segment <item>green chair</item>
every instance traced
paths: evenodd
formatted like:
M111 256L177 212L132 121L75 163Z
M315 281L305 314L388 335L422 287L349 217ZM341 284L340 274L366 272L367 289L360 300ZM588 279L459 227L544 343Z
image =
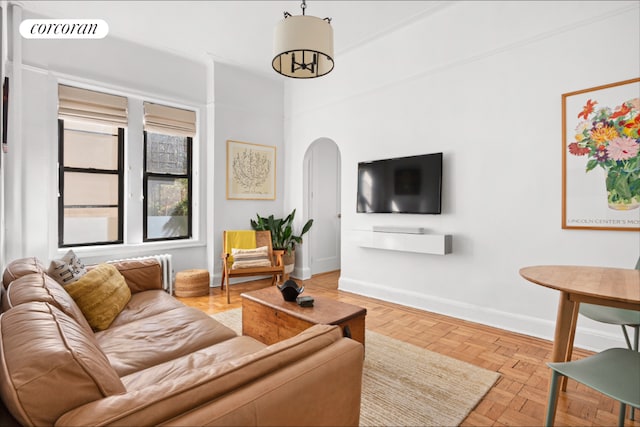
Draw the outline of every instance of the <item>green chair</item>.
M580 314L593 320L604 323L619 325L621 326L627 345L630 350L638 351L639 345L640 317L640 311L623 309L611 307L594 305L593 304L581 303L579 309ZM633 343L631 342L626 327L634 328L634 339Z
M622 329L627 345L630 350L638 351L639 347L640 333L640 311L622 309L618 308L581 303L579 307L579 314L596 321L609 324L620 325ZM628 326L634 330L634 341L631 343L626 327ZM640 257L634 269L640 270ZM632 408L629 419L634 420L634 410Z
M545 425L552 426L554 421L556 409L559 377L566 376L620 402L620 408L618 420L618 426L624 426L626 405L640 409L640 352L621 348L612 348L591 356L574 361L551 363L546 363L552 370L551 380Z

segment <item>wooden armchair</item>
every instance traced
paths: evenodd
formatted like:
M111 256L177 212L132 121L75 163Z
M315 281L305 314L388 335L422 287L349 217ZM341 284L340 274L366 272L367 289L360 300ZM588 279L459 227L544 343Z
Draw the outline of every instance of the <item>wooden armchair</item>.
M282 281L286 280L282 255L283 251L274 251L272 247L272 243L270 231L261 231L240 230L236 231L223 231L223 250L222 257L223 265L221 285L221 289L226 289L226 293L227 303L230 303L229 288L229 278L236 277L263 276L268 275L272 275L272 286L276 283L278 276L282 276ZM255 248L267 247L267 257L270 262L270 266L250 266L242 268L234 268L233 249L257 249Z

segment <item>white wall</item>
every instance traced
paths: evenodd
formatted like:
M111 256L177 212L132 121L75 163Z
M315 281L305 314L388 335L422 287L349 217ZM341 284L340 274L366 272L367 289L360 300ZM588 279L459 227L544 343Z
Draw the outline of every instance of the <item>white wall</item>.
M213 189L207 194L214 197L213 217L214 275L214 284L218 285L222 265L219 257L222 251L222 230L250 229L250 219L255 219L256 215L267 216L272 214L280 218L283 214L283 196L285 188L285 173L283 149L284 135L283 130L284 104L282 79L274 79L255 74L230 65L215 63L214 68L214 107L215 111L214 150L214 178ZM276 147L276 200L226 200L226 152L227 140L231 140Z
M455 2L435 13L346 54L337 53L335 71L315 81L291 81L285 85L287 207L303 206L302 172L304 153L316 138L327 137L338 143L342 156L342 261L340 288L346 290L533 335L552 339L558 293L524 281L517 272L523 266L539 264L600 265L633 268L640 252L637 232L561 230L561 94L640 76L639 2ZM356 214L356 164L360 161L444 151L443 214L438 216L416 215ZM407 253L361 248L355 242L352 231L375 225L421 226L434 233L453 234L453 253L445 256ZM618 327L608 327L581 318L575 344L600 349L613 344L623 345Z
M74 83L123 95L130 96L129 111L130 124L127 130L125 167L129 166L125 183L126 223L139 225L126 227L131 244L82 248L76 251L87 264L107 259L167 252L174 254L174 269L205 268L207 264L206 246L203 238L206 234L205 189L199 177L206 172L207 140L205 108L207 90L207 68L205 63L191 60L124 41L110 36L100 40L27 40L18 36L16 24L12 29L13 40L9 65L12 79L11 121L9 127L12 137L8 154L3 158L7 198L6 215L7 228L6 261L25 256L36 256L46 263L67 250L57 250L57 82ZM197 111L200 125L195 139L194 160L197 166L194 190L201 204L195 207L196 214L194 228L197 232L195 240L155 244L141 244L142 209L140 172L142 163L142 99L193 108ZM11 19L16 22L34 17L17 11L17 16Z

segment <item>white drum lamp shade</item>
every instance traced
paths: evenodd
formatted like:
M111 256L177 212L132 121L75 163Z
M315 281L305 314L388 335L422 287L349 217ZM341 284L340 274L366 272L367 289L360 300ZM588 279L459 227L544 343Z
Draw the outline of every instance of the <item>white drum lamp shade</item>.
M295 78L313 78L322 76L330 72L334 68L333 51L333 30L328 19L322 19L311 16L302 15L298 16L288 16L277 24L274 33L274 58L271 64L275 71L285 76Z

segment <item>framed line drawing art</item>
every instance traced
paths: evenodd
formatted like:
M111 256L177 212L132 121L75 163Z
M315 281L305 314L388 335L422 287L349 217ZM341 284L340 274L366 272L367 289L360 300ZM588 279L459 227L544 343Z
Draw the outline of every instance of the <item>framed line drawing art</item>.
M227 140L227 199L236 200L275 200L276 176L276 147L229 140Z
M562 215L562 229L574 229L640 231L640 77L569 93L562 94L562 182L563 186Z

